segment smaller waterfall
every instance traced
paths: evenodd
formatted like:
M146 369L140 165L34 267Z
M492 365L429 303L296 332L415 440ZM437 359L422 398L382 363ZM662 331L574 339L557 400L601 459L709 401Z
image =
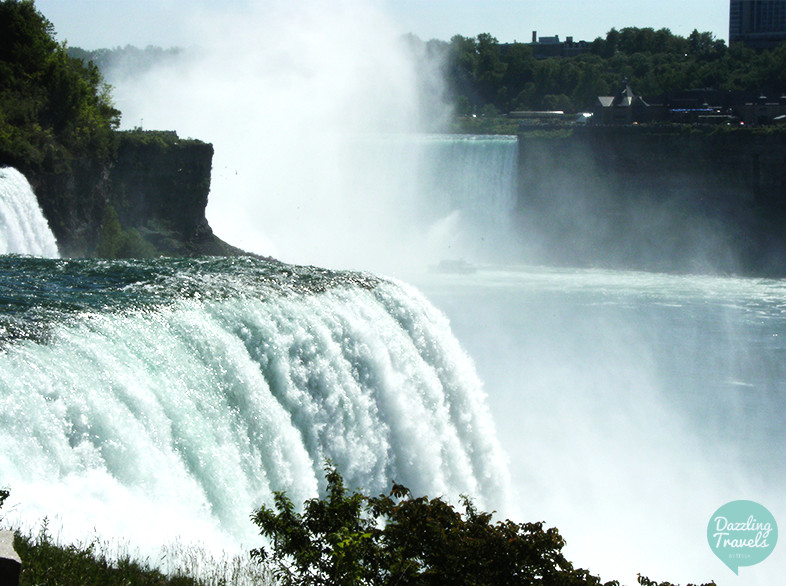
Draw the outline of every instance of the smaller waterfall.
M0 254L22 254L55 258L59 256L55 238L39 206L35 195L25 176L14 168L0 168Z

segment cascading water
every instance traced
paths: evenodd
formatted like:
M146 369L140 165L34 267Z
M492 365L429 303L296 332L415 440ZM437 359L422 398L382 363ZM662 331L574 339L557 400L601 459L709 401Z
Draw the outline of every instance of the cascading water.
M287 266L248 259L168 260L141 262L55 261L0 258L0 296L5 302L0 331L0 475L12 491L11 516L26 526L47 515L62 523L64 538L79 538L94 530L103 536L122 536L134 545L146 544L154 534L156 547L181 537L227 548L253 542L255 531L247 516L259 503L272 503L272 491L285 490L296 503L316 495L327 458L337 464L350 486L377 493L386 491L394 480L428 495L475 495L484 506L505 507L509 488L507 472L474 367L455 340L444 317L413 289L366 275Z
M462 258L474 262L503 262L517 257L519 242L512 225L516 199L516 188L518 140L513 136L443 136L427 137L410 141L423 143L417 154L420 171L419 182L412 197L420 202L420 217L431 222L426 228L432 255L442 258Z
M40 208L36 198L26 178L14 168L0 168L0 254L22 254L55 258L59 256L56 241Z
M424 136L424 116L415 68L388 19L371 2L253 2L242 16L224 12L194 26L194 43L203 47L137 76L111 75L126 127L167 128L214 143L215 153L208 218L218 234L244 249L296 262L410 274L451 318L456 334L478 363L516 481L518 521L543 520L561 529L569 558L606 578L633 585L637 571L658 580L768 586L782 580L784 549L738 578L713 557L706 541L706 522L717 506L736 498L762 500L779 520L786 517L783 495L783 338L783 283L563 269L480 270L472 275L424 275L416 269L449 257L482 262L517 256L516 229L508 224L515 196L515 138ZM31 517L51 513L54 500L71 513L63 528L78 534L101 522L138 544L185 534L232 545L248 536L248 507L284 484L294 499L316 492L322 457L332 457L348 471L350 482L380 490L392 479L429 493L464 491L509 514L497 495L505 493L506 475L472 368L442 319L417 295L389 282L245 262L218 270L219 261L161 261L153 264L47 263L5 282L11 317L4 320L1 361L10 390L3 401L3 426L21 433L4 433L0 470L13 470L23 489L12 492Z

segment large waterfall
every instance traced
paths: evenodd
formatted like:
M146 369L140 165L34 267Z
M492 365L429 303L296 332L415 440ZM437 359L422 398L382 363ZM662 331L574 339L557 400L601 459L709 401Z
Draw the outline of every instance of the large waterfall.
M223 154L218 150L207 217L218 234L232 234L233 242L245 249L293 262L333 267L393 272L415 265L421 268L444 259L462 258L474 262L495 262L513 257L518 249L510 227L516 194L517 139L512 136L462 136L450 135L344 135L309 139L293 152L283 149L268 158L249 162L236 173L224 173Z
M56 241L40 208L33 192L26 178L14 168L0 168L0 254L14 253L48 257L57 257L58 253Z
M63 536L121 536L134 544L164 544L179 537L230 547L253 540L254 528L247 518L254 507L272 501L272 491L285 490L297 502L316 495L328 458L344 473L348 485L377 493L388 490L392 480L409 486L416 492L455 498L462 493L475 496L484 507L505 507L510 482L475 368L452 335L447 320L412 288L363 274L332 272L245 259L171 260L128 262L68 261L0 258L0 294L9 309L0 317L0 481L12 490L11 516L31 524L46 515L62 524Z

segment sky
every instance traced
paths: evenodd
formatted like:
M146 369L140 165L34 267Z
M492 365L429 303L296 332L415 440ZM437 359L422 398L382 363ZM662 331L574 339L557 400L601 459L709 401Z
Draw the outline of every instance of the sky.
M487 32L502 42L530 42L534 30L541 36L559 35L561 40L570 35L576 40L592 40L612 28L635 27L669 28L674 33L686 36L694 29L711 32L718 38L728 40L729 3L725 0L607 0L600 2L580 0L367 0L382 8L402 33L413 33L425 40L434 38L448 40L454 35L473 36ZM195 15L211 17L263 8L280 0L36 0L37 7L54 25L59 39L73 46L92 49L132 45L142 47L153 45L164 47L189 46L195 43L190 17ZM327 0L289 0L303 3L305 9L316 4L324 10L332 4Z

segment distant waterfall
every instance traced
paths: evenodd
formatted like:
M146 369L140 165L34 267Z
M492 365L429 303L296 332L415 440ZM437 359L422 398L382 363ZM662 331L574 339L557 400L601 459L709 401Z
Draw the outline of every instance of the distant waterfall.
M290 262L337 268L360 268L388 274L400 274L399 269L424 268L443 259L461 258L474 263L501 262L515 256L516 230L512 229L512 213L515 207L518 145L514 136L398 134L351 134L311 137L307 140L288 135L286 142L270 146L264 137L250 152L266 149L270 156L215 164L207 215L213 229L241 248Z
M425 175L427 192L443 192L451 205L476 215L476 221L481 220L495 224L511 213L515 204L516 170L518 143L515 136L477 135L459 136L453 135L447 137L433 136L425 153L427 168Z
M497 262L516 252L516 233L511 224L516 201L518 144L515 136L462 136L432 137L424 151L420 191L442 215L442 221L433 225L432 231L451 229L453 235L442 252L443 256L462 256L469 260Z
M0 173L0 254L22 254L55 258L59 256L56 241L40 208L30 185L24 175L12 168L1 168Z

